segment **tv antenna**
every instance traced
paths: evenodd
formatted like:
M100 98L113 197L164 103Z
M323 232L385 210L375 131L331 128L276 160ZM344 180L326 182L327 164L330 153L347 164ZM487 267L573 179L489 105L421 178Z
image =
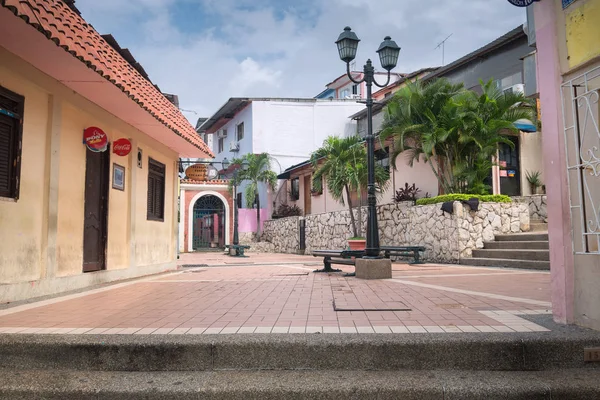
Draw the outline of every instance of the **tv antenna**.
M442 41L436 46L434 50L440 48L441 46L442 50L442 66L444 65L445 57L445 43L452 35L452 33L449 35Z

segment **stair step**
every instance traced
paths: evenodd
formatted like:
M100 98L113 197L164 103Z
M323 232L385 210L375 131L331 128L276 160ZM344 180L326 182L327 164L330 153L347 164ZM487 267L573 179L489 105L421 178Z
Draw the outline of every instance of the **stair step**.
M541 233L543 232L533 232L531 233L523 233L509 234L495 235L495 240L498 241L548 241L548 236L547 232Z
M548 224L543 222L538 223L530 222L530 232L547 232L548 230Z
M222 370L485 370L503 370L510 371L597 367L600 372L600 363L583 363L583 348L600 346L600 335L585 331L577 332L566 337L559 332L537 333L470 333L362 335L356 334L293 334L179 335L175 337L171 335L0 335L0 370L107 371L199 371Z
M474 257L472 258L460 258L460 264L463 265L477 266L498 267L503 267L523 269L550 270L550 261L517 260L513 259L484 258L478 258Z
M549 250L521 249L476 249L472 251L472 256L475 258L484 258L507 259L521 260L544 261L549 261L550 257Z
M515 249L548 250L549 248L549 241L499 241L497 242L484 242L484 249L509 249L507 250Z
M318 371L236 371L180 372L24 371L0 370L0 398L5 399L21 399L28 398L43 399L148 400L174 398L179 400L196 399L258 399L262 400L281 399L391 399L497 399L596 399L600 397L600 388L597 370L567 370L518 372L504 371L427 371L405 371L400 374L394 371L356 371L332 370L325 373Z

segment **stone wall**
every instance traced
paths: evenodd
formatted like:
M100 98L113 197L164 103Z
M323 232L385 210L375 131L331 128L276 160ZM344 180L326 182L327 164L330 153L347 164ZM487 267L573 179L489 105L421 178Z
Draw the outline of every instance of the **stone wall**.
M444 213L441 209L441 204L415 206L410 202L378 206L378 219L381 245L419 245L427 248L423 259L432 262L456 263L462 258L471 256L473 249L482 248L485 241L493 241L496 234L516 233L529 230L529 218L528 205L524 203L481 203L478 212L471 211L468 206L455 201L453 214ZM347 249L347 239L352 236L349 210L306 216L306 255L317 249ZM286 253L299 253L299 217L290 217L266 222L261 243L251 243L252 251L270 251ZM363 235L366 230L367 209L363 207L362 217Z
M521 203L527 204L529 208L530 218L533 220L541 220L544 222L548 222L547 207L547 195L531 195L529 196L512 197L513 201Z
M240 234L239 239L241 244L251 245L250 252L299 253L299 216L284 218L264 221L260 242L255 241L256 235L253 233Z

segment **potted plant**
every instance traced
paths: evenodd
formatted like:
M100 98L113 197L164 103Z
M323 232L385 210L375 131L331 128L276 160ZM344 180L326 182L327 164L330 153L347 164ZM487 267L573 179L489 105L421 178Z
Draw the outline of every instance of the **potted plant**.
M362 223L361 194L367 187L367 155L362 138L355 136L344 138L330 136L326 139L322 147L316 150L311 156L311 160L314 170L313 183L326 182L328 191L332 197L343 205L347 204L350 216L352 235L348 242L351 249L364 249L366 241L362 234ZM385 187L389 179L389 174L381 165L375 165L375 180L380 189ZM353 211L352 193L356 193L358 201L357 223Z
M532 194L537 194L538 190L539 187L543 186L540 178L541 176L541 172L537 171L530 172L528 171L527 170L526 177L530 185Z

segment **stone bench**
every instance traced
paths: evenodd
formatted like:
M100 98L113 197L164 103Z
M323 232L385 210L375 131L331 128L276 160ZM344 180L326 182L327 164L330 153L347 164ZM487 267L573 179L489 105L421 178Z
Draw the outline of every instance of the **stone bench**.
M323 257L324 268L315 270L314 272L340 272L340 269L332 269L331 264L351 265L355 265L355 257L362 257L365 255L365 251L361 250L314 250L311 254L315 257Z
M246 245L233 245L226 244L225 247L227 253L228 251L229 255L230 255L238 257L248 257L243 254L246 249L250 249L250 246ZM231 250L235 250L235 255L231 254Z

